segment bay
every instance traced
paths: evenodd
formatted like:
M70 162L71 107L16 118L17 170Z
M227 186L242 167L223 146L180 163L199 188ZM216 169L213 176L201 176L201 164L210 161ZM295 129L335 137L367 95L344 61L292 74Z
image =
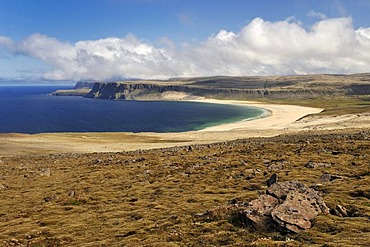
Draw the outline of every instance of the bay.
M179 132L202 129L210 126L250 119L257 118L265 112L261 109L241 106L205 103L178 101L123 101L101 100L70 96L49 96L48 94L58 89L67 89L71 86L0 86L0 133L31 133L74 132Z

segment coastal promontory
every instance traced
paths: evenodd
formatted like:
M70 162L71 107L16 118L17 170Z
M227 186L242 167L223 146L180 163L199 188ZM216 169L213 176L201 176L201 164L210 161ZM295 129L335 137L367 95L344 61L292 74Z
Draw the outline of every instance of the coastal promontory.
M147 99L162 99L161 95L168 92L177 93L184 93L192 96L219 99L249 100L258 99L286 100L309 99L328 97L334 97L360 95L365 95L370 94L370 74L336 75L329 75L323 74L321 75L275 76L231 77L224 76L214 77L186 78L173 78L166 80L136 80L105 82L78 82L70 94L83 95L89 98L124 100ZM66 91L54 93L57 95L65 95L69 92Z

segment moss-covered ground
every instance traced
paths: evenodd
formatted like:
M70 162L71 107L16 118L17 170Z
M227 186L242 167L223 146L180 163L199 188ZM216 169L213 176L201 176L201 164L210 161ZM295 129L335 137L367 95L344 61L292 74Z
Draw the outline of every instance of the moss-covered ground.
M117 153L32 155L0 158L0 246L211 246L370 246L370 130L345 130L332 132L313 132L267 138L257 138L207 145ZM258 232L240 223L237 216L238 208L229 204L248 202L266 190L265 181L276 171L280 181L298 180L319 190L328 206L332 208L339 204L345 206L350 213L350 217L341 217L333 215L321 215L314 220L313 228L299 234L283 234L276 232ZM333 175L331 181L324 181L319 178L325 173Z

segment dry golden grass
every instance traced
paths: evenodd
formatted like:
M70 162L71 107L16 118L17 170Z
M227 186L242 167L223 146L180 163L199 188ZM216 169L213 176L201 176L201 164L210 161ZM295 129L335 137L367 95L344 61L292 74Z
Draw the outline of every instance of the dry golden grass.
M43 246L300 246L304 245L323 246L370 246L370 130L328 133L310 133L267 138L258 138L208 145L119 153L41 155L0 158L0 245ZM342 218L334 215L322 215L316 218L313 228L300 234L288 234L256 232L251 228L242 225L237 216L238 208L227 203L231 200L238 202L247 202L255 198L266 189L265 182L274 171L278 173L280 181L299 180L319 190L329 207L333 208L338 204L345 206L350 212L351 217ZM337 179L323 183L319 178L325 173L336 175ZM308 169L305 165L310 162L321 163L322 167ZM209 210L209 214L201 214Z

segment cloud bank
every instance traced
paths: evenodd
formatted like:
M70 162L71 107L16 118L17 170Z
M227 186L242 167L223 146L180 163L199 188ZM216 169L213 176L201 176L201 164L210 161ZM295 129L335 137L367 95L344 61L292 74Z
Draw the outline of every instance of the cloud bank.
M347 73L370 72L370 28L364 28L354 29L351 18L338 18L328 19L324 17L308 29L303 27L301 23L291 19L275 22L264 21L261 17L253 20L236 33L225 30L221 30L203 42L193 43L177 48L169 38L163 38L159 47L142 40L131 34L123 38L114 37L97 40L89 40L72 43L64 42L42 34L34 34L20 42L15 42L7 37L0 36L0 48L14 55L21 55L39 59L52 68L40 77L49 80L105 80L125 78L145 78L149 79L182 76L196 76L229 75L237 76L252 75L277 75L323 73Z

